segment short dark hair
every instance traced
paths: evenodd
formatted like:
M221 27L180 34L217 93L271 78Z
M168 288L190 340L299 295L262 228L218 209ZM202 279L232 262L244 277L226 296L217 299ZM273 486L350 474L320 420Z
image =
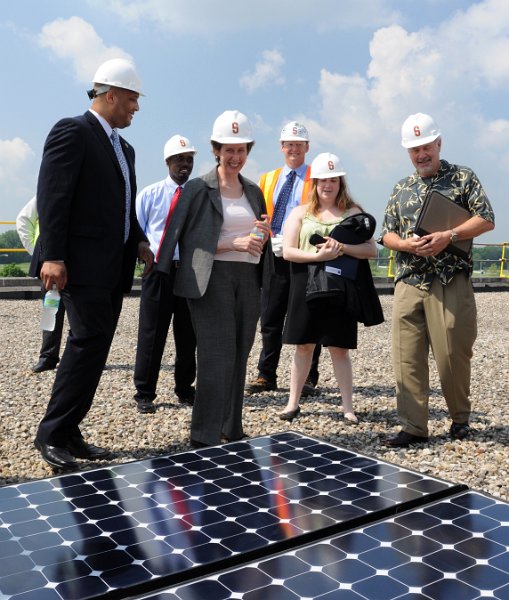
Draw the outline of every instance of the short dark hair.
M211 140L211 144L213 152L215 156L216 161L219 165L219 157L216 155L214 151L220 152L218 151L220 151L224 144L216 141L215 140ZM247 142L246 144L247 152L248 156L253 147L255 142L253 140L252 142Z

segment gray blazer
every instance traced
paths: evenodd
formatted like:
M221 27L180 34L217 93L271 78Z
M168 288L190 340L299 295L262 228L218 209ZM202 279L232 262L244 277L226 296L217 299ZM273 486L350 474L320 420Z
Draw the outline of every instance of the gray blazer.
M166 273L170 271L176 243L179 244L180 263L175 280L174 293L179 296L195 299L204 296L208 285L223 221L223 213L216 168L202 177L193 179L186 184L160 246L157 269ZM261 215L266 213L266 206L262 191L255 183L239 175L244 191L257 219L261 219ZM268 287L273 269L273 256L269 239L265 246L259 265L260 287Z

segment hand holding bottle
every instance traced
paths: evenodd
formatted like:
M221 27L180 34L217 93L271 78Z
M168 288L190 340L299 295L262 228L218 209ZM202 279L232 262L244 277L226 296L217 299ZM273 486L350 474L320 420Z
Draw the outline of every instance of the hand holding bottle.
M41 317L41 329L47 331L53 331L55 327L56 315L58 311L61 299L60 294L55 284L52 289L48 290L43 299L43 305Z

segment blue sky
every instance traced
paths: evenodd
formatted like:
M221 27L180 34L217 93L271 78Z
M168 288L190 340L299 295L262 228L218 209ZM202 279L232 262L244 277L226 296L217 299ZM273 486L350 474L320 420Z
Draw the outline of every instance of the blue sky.
M509 115L507 110L509 86L509 2L502 0L245 0L241 2L213 0L0 0L0 48L3 86L0 135L0 220L12 220L34 193L45 136L59 118L83 113L90 105L85 91L99 63L116 56L131 57L137 65L145 93L131 127L123 134L136 148L138 189L167 175L162 156L163 143L176 132L189 137L198 150L193 175L205 173L213 164L208 140L214 118L227 109L240 109L253 121L256 143L244 172L251 179L283 163L278 140L282 125L293 118L306 124L312 135L308 160L327 150L341 157L354 198L380 222L393 184L413 170L407 154L400 144L400 125L411 112L428 112L437 119L443 134L442 158L474 168L494 205L498 227L477 241L488 243L509 241L509 205L506 180L509 169Z

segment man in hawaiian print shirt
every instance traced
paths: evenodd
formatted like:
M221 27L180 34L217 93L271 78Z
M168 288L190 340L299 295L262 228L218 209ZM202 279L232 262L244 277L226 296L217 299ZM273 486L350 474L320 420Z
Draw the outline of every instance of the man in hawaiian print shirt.
M406 148L416 171L396 184L387 206L379 242L396 253L396 268L392 333L392 350L396 383L398 416L402 427L398 434L385 440L386 446L398 448L428 441L429 366L428 359L430 344L435 359L444 395L452 421L450 432L452 439L463 439L469 434L470 400L470 363L477 329L475 300L470 278L473 266L471 252L466 259L450 253L445 249L451 242L474 238L495 228L493 210L475 173L469 168L451 164L440 158L441 134L436 123L429 115L418 113L409 116L402 126L402 145ZM413 233L425 197L430 190L438 191L469 211L472 216L459 226L419 237Z

